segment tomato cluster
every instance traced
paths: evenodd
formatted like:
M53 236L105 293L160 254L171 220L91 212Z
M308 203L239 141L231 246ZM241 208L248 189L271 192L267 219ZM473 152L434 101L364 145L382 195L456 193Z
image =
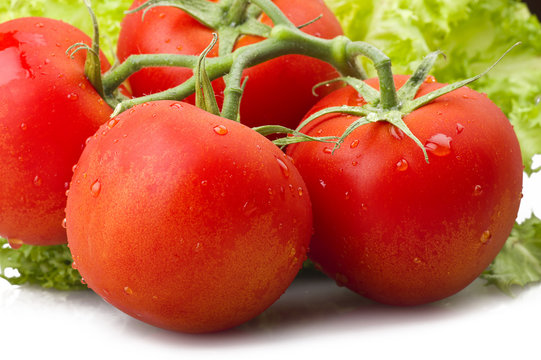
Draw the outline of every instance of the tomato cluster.
M85 51L65 54L70 45L91 40L70 24L43 18L23 18L0 24L0 234L16 247L22 243L40 245L68 243L74 264L90 288L110 303L135 318L160 327L185 332L221 331L252 319L276 301L287 288L307 258L339 284L379 302L400 305L416 305L442 299L464 288L485 269L502 247L515 220L521 196L522 161L515 133L503 113L485 96L463 86L405 115L403 120L423 145L429 159L402 130L382 120L355 129L338 149L329 141L310 141L289 145L285 152L250 127L274 124L294 128L317 111L331 107L367 105L367 101L352 86L340 87L317 102L312 87L339 76L336 70L324 61L301 55L284 55L245 70L243 76L248 79L240 107L240 122L214 115L192 105L193 97L183 101L163 100L143 103L111 118L113 110L85 76ZM140 13L128 14L123 22L118 51L120 61L139 53L198 55L210 42L213 32L176 7L149 8L143 21ZM307 34L328 39L343 35L337 21L321 0L273 1L297 27L323 14L322 18L302 28ZM189 79L193 69L149 67L133 74L126 82L135 97L167 90ZM301 130L312 139L340 137L359 117L334 112L317 118ZM417 98L445 85L429 80L418 89ZM258 36L241 35L235 49L262 41ZM212 81L219 105L224 92L224 79ZM395 76L397 90L410 78ZM109 69L107 59L101 54L102 71ZM272 21L263 15L258 19L271 27ZM377 78L365 83L378 90ZM135 0L133 8L144 2Z

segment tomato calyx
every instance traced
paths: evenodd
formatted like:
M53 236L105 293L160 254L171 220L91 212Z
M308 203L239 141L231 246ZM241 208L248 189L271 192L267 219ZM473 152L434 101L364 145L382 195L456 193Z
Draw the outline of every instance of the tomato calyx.
M398 90L390 89L389 85L395 83L387 76L394 76L388 72L380 73L380 91L376 90L361 80L353 77L342 77L316 85L313 89L334 81L341 81L354 88L364 100L365 104L361 106L339 106L326 108L311 115L302 122L296 129L297 132L314 120L328 114L335 113L357 116L358 118L349 125L342 135L338 138L332 151L338 149L348 135L360 126L380 121L385 121L395 126L418 145L424 155L425 161L429 163L428 153L424 145L411 131L403 119L407 115L438 98L470 83L482 77L498 64L510 50L521 43L516 43L511 47L493 64L483 72L473 77L445 86L420 97L415 98L420 87L426 80L436 60L442 53L438 51L433 52L426 56L407 82ZM384 95L385 90L388 94Z
M204 0L150 0L127 12L129 14L143 11L142 16L144 21L144 16L150 9L160 6L168 6L180 9L187 13L203 25L215 31L219 34L220 41L219 46L219 55L224 55L232 52L238 39L241 35L250 35L262 37L267 37L270 33L271 27L259 21L259 18L262 12L260 8L246 0L222 0L215 2Z

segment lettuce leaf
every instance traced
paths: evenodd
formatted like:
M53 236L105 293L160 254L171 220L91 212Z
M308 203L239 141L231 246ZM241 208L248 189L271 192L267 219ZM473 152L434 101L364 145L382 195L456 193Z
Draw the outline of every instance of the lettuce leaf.
M452 82L471 77L483 71L519 40L523 44L512 50L500 64L487 75L471 85L474 89L486 93L506 114L514 126L521 145L526 173L532 173L532 156L541 152L541 26L537 18L531 14L525 4L516 0L494 0L488 1L466 0L324 0L336 14L343 26L347 36L354 40L365 41L378 47L391 58L395 73L412 73L421 59L431 51L440 50L446 55L435 66L433 74L440 82ZM371 65L365 60L368 70Z
M18 249L13 249L8 246L7 240L0 238L0 277L14 285L25 284L36 284L46 288L54 288L60 290L75 290L88 288L83 283L80 275L77 270L72 268L72 258L67 245L45 246L37 246L23 245Z
M498 255L495 260L481 276L489 284L495 285L504 292L511 295L511 287L514 285L523 287L528 284L541 281L541 220L532 215L520 225L516 224L512 231L510 236L504 247Z

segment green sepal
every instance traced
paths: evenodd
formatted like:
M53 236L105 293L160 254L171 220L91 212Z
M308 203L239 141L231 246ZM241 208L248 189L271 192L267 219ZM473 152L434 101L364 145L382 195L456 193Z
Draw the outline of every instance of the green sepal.
M219 21L221 14L220 6L216 3L204 0L150 0L133 9L126 11L126 14L131 14L143 10L142 18L143 20L148 10L155 7L162 6L168 6L177 8L183 10L203 25L213 29L217 29L219 25Z
M212 42L205 49L200 56L194 71L195 79L195 105L200 108L215 115L220 116L220 110L216 100L215 94L212 85L205 68L205 59L209 52L215 45L218 39L216 34L214 32Z
M278 134L285 134L289 136L287 136L276 139L272 141L275 145L280 146L285 146L297 143L311 141L315 141L329 143L335 143L338 138L333 136L325 137L315 137L304 134L292 129L283 126L277 125L266 125L258 127L251 128L255 131L264 136L268 136Z
M333 113L351 115L357 116L361 117L366 116L371 113L371 109L367 107L345 106L339 106L333 107L326 108L315 113L310 116L300 123L296 130L299 131L311 122L320 117L326 115Z
M92 19L93 29L92 51L88 51L85 63L85 75L98 93L103 99L105 96L102 80L101 65L100 57L99 30L98 22L95 14L92 9L89 0L83 0L86 6Z
M354 88L363 98L368 104L375 105L380 102L380 93L375 89L367 84L363 80L348 76L333 79L316 84L312 89L312 93L317 97L316 89L323 86L336 82L341 81Z
M420 86L424 83L430 71L433 67L439 55L442 54L441 51L435 51L426 56L418 67L412 75L403 86L399 89L397 94L399 98L399 101L403 102L410 101L414 99Z
M416 99L410 101L403 104L401 109L404 114L409 113L429 103L437 98L469 84L484 76L496 66L511 50L520 44L520 42L517 42L506 51L499 59L483 72L473 77L451 84L445 86Z

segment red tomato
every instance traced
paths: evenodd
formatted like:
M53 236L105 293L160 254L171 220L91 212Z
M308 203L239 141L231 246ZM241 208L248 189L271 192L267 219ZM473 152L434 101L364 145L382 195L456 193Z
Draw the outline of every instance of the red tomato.
M331 154L329 145L313 142L291 146L288 150L307 184L313 204L315 235L311 243L309 256L327 274L341 284L371 299L387 304L412 305L435 301L456 293L477 278L498 253L506 240L516 217L521 196L523 169L518 141L509 122L501 111L484 95L465 87L443 96L406 116L404 120L411 130L425 145L429 155L429 164L419 147L394 126L381 122L362 126L352 133L335 153ZM332 114L318 119L306 128L307 134L323 136L340 136L356 117ZM364 104L364 100L349 86L333 93L317 104L311 112L332 106ZM444 86L438 83L423 83L417 96ZM396 76L397 87L405 83L406 77ZM367 82L377 88L377 82L373 79Z
M186 103L160 101L141 105L121 114L102 127L84 150L74 174L66 208L68 241L75 265L90 288L119 309L140 320L163 328L187 332L209 332L230 328L253 318L273 303L289 286L305 259L312 228L312 217L310 201L302 178L285 154L267 139L243 125L211 114Z
M312 94L312 87L321 82L335 78L339 75L330 65L315 59L298 55L290 55L280 57L246 70L244 74L248 79L241 103L240 113L242 123L250 127L264 125L278 124L294 128L307 111L314 105L318 98ZM118 46L118 56L121 61L133 54L171 53L176 54L199 55L211 43L213 30L202 25L181 10L171 7L159 7L149 10L142 22L141 12L125 16L122 23ZM340 24L332 13L321 0L277 0L273 1L295 25L302 25L322 15L321 19L303 28L306 33L324 38L332 38L343 34ZM179 85L192 75L192 70L183 68L169 68L164 67L143 69L130 77L129 82L135 96L159 92ZM221 78L212 83L220 106L223 99L224 82ZM243 36L236 45L240 47L261 40L252 36ZM208 56L217 56L217 44ZM141 4L147 0L136 0L131 8ZM271 21L264 15L261 21L269 25ZM186 101L194 102L193 96ZM322 88L322 94L327 90Z
M76 28L60 21L43 18L21 18L0 24L0 235L8 238L14 247L23 243L38 245L52 245L66 242L66 234L62 224L66 199L65 193L72 174L72 166L76 163L84 145L85 139L94 133L102 123L107 120L112 110L100 97L84 76L85 51L81 51L72 59L64 52L73 44L83 41L90 45L91 41L86 35ZM102 55L102 62L108 67L107 60Z

